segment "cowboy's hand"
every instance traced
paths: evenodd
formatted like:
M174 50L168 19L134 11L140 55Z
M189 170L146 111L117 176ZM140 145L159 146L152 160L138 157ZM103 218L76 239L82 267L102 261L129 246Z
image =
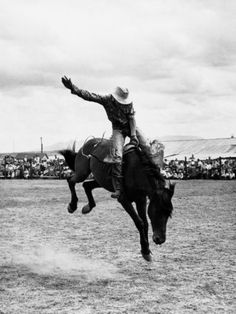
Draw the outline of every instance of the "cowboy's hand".
M134 146L138 146L139 142L137 137L138 136L135 135L131 136L130 143L131 144L136 145Z
M72 91L73 89L73 85L70 78L68 78L65 76L61 78L61 80L64 86Z

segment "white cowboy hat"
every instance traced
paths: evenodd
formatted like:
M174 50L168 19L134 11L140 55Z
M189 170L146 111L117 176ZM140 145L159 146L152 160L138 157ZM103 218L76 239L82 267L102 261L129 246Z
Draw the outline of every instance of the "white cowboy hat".
M122 104L128 105L128 104L132 103L132 101L129 96L129 90L127 88L123 88L118 86L112 94L112 95L115 99L118 102Z

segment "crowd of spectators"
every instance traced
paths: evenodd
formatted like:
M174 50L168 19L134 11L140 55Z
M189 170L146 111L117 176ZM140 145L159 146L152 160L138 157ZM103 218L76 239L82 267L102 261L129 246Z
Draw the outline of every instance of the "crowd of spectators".
M236 159L225 159L221 158L212 160L212 159L203 160L195 159L193 155L191 158L183 160L164 160L164 165L161 171L165 178L170 179L227 179L231 180L236 178ZM31 158L25 158L20 160L11 156L6 156L0 163L0 178L5 178L34 179L38 178L63 179L67 178L73 173L66 164L62 156L54 156L54 158L47 158L45 157L41 159L39 157Z
M11 156L6 156L2 161L0 165L0 178L7 178L30 179L42 178L59 179L63 179L68 177L71 175L71 171L67 165L62 157L56 156L50 159L45 157L41 159L39 157L31 158L18 159Z
M177 159L173 160L164 160L164 166L162 172L165 178L172 179L227 179L231 180L236 178L236 159L227 159L219 158L214 160L209 158L206 160L195 159L193 155L192 157L183 161Z

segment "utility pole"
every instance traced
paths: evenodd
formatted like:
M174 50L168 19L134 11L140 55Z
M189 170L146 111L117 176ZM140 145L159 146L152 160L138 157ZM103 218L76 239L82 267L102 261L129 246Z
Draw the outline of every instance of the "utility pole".
M4 167L4 171L5 169L4 174L5 180L7 177L7 173L6 169L7 161L7 156L4 156L4 162L5 160Z
M42 137L40 137L41 145L41 153L43 153L43 146Z

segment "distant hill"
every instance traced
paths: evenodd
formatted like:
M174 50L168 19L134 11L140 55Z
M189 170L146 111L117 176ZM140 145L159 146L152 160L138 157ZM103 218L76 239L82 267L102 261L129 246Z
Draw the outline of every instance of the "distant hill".
M192 157L193 154L195 158L204 159L208 159L210 156L212 160L220 157L225 158L236 158L236 138L233 137L229 138L220 138L206 139L196 136L165 136L161 137L156 137L165 145L165 158L171 159L176 158L182 160ZM58 142L52 145L45 146L44 151L49 157L53 155L57 155L57 151L64 149L71 149L73 146L74 140L67 140L69 141ZM76 151L83 145L86 139L76 141L75 147ZM18 153L14 152L15 153L0 153L0 163L6 154L10 154L14 157ZM39 153L39 150L33 151L26 153Z
M58 142L54 144L50 145L44 147L44 151L48 151L46 152L53 151L57 151L63 149L72 148L73 144L75 140L73 139L70 140L62 142ZM169 135L161 137L155 137L161 141L170 141L187 140L202 139L201 137L193 136ZM83 140L76 140L76 150L78 150L84 143L85 139Z
M196 140L203 139L202 137L194 136L178 135L165 135L167 136L157 137L160 141L172 141L189 140Z
M54 152L58 151L62 149L72 148L73 144L75 140L73 139L69 139L71 140L60 142L58 142L54 144L46 146L44 146L44 151L49 152ZM193 140L202 139L201 137L195 136L183 136L179 135L173 136L175 135L166 135L168 136L159 137L155 137L161 141L169 141L188 140ZM86 139L82 140L76 140L76 151L83 145Z

